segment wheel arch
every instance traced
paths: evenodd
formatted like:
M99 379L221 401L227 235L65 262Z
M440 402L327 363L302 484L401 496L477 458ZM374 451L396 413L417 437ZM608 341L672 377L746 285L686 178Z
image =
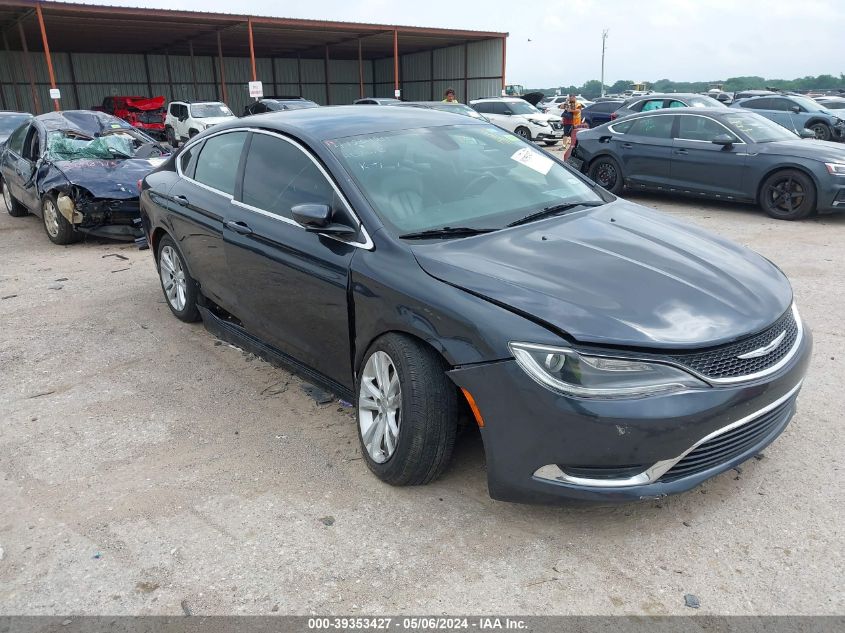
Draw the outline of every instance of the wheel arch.
M771 168L761 176L756 188L755 199L755 204L760 204L763 185L771 176L781 171L793 170L801 172L811 180L815 189L815 193L817 197L820 189L820 184L818 180L812 172L804 166L799 164L790 163L788 164L781 164Z

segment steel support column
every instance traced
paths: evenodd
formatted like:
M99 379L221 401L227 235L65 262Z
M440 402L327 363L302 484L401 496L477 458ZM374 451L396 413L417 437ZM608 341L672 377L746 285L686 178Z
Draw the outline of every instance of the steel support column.
M327 45L325 46L324 69L324 76L326 95L326 104L331 106L330 82L329 59L329 46Z
M76 106L79 109L84 109L80 101L74 66L73 61L72 53L67 52L68 64L68 68L71 81L71 89L72 89Z
M220 85L221 87L222 101L228 105L227 90L225 78L224 60L222 50L222 40L220 30L217 33L217 41L219 65Z
M363 70L362 49L362 45L361 38L358 38L358 60L359 82L359 98L364 98L364 74Z
M507 38L502 36L502 84L501 86L503 92L506 88L506 56L507 48L506 46Z
M33 102L33 106L36 115L41 114L41 107L39 98L35 86L34 72L25 36L20 20L17 24L22 47L24 54L24 58L30 86L31 95Z
M302 96L302 74L301 59L301 55L297 53L297 78L298 84L299 96Z
M394 96L396 96L396 91L400 91L399 76L399 64L398 41L398 29L394 29L393 32L394 63Z
M144 66L145 68L146 81L148 89L148 94L151 99L154 96L152 86L149 64L148 56L145 52L143 55Z
M40 3L36 3L35 7L40 29L50 82L51 89L57 89L54 71L44 21ZM54 99L54 107L55 111L60 111L59 99Z
M190 39L188 43L189 47L189 51L191 68L193 91L193 98L195 101L199 99L197 83L197 78L193 45L193 41Z
M168 101L176 100L176 96L173 91L172 75L169 55L169 51L165 49L165 61L167 81L168 85L169 95Z
M248 34L250 55L252 76L252 81L257 81L256 60L255 61L254 44L253 32L252 23L252 18L249 18L247 23L248 29Z
M469 104L468 81L468 44L466 41L464 44L464 91L463 89L465 103Z

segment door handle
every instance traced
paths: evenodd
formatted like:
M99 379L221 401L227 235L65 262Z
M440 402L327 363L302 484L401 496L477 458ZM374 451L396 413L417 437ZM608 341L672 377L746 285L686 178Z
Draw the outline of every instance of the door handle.
M175 196L174 197L174 201L181 206L187 206L190 204L189 201L186 196L182 195L177 195Z
M224 223L226 227L242 235L249 235L253 233L253 230L249 226L242 222L228 221Z
M687 149L678 149L673 153L681 155L688 155L688 153L689 153Z
M630 149L634 146L630 143L624 143L623 142L622 147L626 149Z

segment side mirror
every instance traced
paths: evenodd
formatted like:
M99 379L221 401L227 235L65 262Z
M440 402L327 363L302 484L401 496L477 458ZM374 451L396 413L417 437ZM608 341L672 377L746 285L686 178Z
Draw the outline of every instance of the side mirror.
M790 109L791 112L796 114L800 112L800 107L798 106L792 106Z
M805 139L816 138L816 134L813 130L806 128L804 128L799 131L799 135L800 137Z
M333 210L329 205L321 204L302 204L292 207L291 212L293 219L308 231L313 232L317 232L335 235L342 235L351 236L357 233L354 229L345 225L332 222Z
M733 145L737 141L734 137L728 134L719 134L713 138L711 142L714 144L726 147Z
M513 112L510 110L505 110L503 113L504 115L509 116L513 115Z

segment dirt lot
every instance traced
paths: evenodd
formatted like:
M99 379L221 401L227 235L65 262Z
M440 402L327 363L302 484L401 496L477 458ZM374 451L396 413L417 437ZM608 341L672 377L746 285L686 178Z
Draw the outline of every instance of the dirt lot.
M493 502L487 495L482 446L477 433L461 438L453 465L442 479L427 487L396 489L377 482L360 459L352 411L337 402L319 405L303 392L301 380L214 339L199 325L185 325L172 317L164 303L150 253L102 240L64 248L51 245L36 217L0 219L0 614L182 614L354 613L691 614L683 595L698 596L701 613L843 614L843 436L845 339L841 322L845 298L845 216L795 223L771 221L752 208L636 196L634 200L696 223L756 249L780 265L792 279L801 311L815 332L815 357L792 424L763 456L686 494L660 501L614 507L545 508Z

